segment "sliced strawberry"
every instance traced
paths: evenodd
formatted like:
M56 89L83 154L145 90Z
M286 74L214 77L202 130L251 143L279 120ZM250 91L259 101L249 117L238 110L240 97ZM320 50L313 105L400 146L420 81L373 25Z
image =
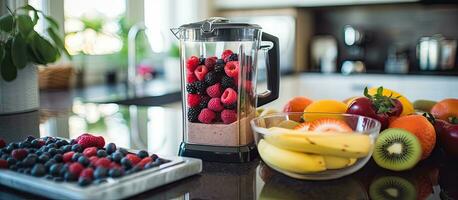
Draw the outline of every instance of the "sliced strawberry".
M310 124L309 131L322 132L332 131L343 132L352 132L353 130L347 123L341 120L330 118L322 118L312 121Z
M302 131L306 132L304 131L309 131L311 123L309 122L304 122L298 125L299 126L294 127L294 130Z

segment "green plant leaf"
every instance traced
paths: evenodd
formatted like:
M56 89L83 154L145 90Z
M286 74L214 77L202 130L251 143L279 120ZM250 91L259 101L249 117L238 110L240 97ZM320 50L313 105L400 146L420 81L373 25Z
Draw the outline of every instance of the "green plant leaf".
M48 41L39 35L37 34L35 34L32 45L33 45L33 49L35 49L35 52L40 56L38 57L42 58L45 63L50 63L56 61L57 59L60 55L57 49Z
M50 17L46 15L43 15L46 20L50 26L50 27L56 29L54 30L59 30L59 26L57 21Z
M33 12L33 16L34 16L32 20L34 27L37 23L39 18L38 13L38 12L42 12L35 9L35 8L30 5L26 5L17 9L18 10L24 10L28 11Z
M31 43L27 45L28 58L30 62L40 64L46 64L46 62L40 57L37 54L34 49L32 43Z
M1 76L5 81L10 82L17 78L17 69L12 62L10 58L9 51L8 51L10 49L6 48L7 50L7 51L3 51L5 52L5 56L0 66L0 72Z
M12 15L8 14L5 15L0 17L0 30L4 31L5 32L10 32L12 30L13 24L13 19Z
M5 49L4 51L5 46L1 43L0 44L0 66L4 58L5 54Z
M63 51L70 60L72 59L72 57L69 53L65 47L63 40L52 28L47 28L47 30L48 34L59 49Z
M12 61L17 68L18 66L18 69L23 69L27 64L27 60L28 55L27 50L27 46L25 40L21 35L22 34L17 34L13 39L12 45L11 48L11 57Z
M31 20L30 16L21 14L16 16L18 29L21 34L22 34L24 38L27 38L33 29L34 25L32 19Z

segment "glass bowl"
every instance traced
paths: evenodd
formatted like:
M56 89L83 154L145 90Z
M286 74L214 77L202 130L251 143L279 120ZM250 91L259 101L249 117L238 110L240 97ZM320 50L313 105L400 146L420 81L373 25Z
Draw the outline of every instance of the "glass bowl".
M378 136L381 125L379 121L368 117L350 114L326 113L305 113L292 112L288 113L279 113L255 118L250 122L259 152L261 157L266 164L273 169L288 176L299 179L312 180L327 180L339 178L353 173L363 167L372 156L375 141ZM285 128L284 124L289 124L282 121L289 120L294 121L299 123L304 122L312 122L315 120L324 118L342 120L354 131L345 133L335 133L336 136L330 135L325 137L332 137L336 141L341 141L346 140L351 137L353 139L355 138L364 139L365 147L366 152L357 158L351 158L347 157L344 159L350 159L349 163L342 168L338 168L314 171L294 170L287 170L296 167L302 162L288 161L299 158L302 158L304 153L307 157L311 156L318 157L323 161L326 160L329 165L325 164L326 168L331 165L330 156L335 158L334 151L331 154L317 155L323 149L315 150L311 150L319 152L307 152L311 149L303 150L301 145L304 141L309 142L307 146L317 145L309 137L322 137L329 133L323 133L300 131L296 130L290 131L283 128L272 128L281 126ZM328 147L338 151L347 153L345 149L340 150L335 145L342 143L335 143L320 139L319 141L325 141L320 145L328 145ZM288 137L288 142L279 143L277 138L283 138L288 136L278 134L289 134ZM267 153L271 160L273 155L277 155L273 159L277 164L269 163L267 157ZM357 136L349 136L355 134L367 135L367 137ZM261 141L263 150L258 147ZM299 157L294 157L289 155L299 155ZM280 165L289 165L286 168ZM285 161L278 165L279 161ZM309 163L304 161L302 164ZM292 150L293 154L289 154ZM300 150L293 149L300 148ZM291 135L290 133L296 133Z

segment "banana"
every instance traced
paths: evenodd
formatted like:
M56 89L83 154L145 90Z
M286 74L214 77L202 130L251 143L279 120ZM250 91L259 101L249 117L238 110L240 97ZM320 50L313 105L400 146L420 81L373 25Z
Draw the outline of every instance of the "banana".
M372 143L369 136L360 134L342 133L322 133L304 132L275 127L274 127L268 129L267 133L264 134L264 139L268 142L280 148L293 151L308 153L313 153L317 154L348 158L359 158L367 156L372 147Z
M326 164L326 168L329 169L339 169L347 167L350 163L350 159L349 158L345 158L332 156L323 156L324 160Z
M259 117L263 117L274 114L278 113L278 111L276 109L272 108L266 108L261 111L263 112L260 112Z
M348 165L347 166L347 167L351 166L355 164L357 160L356 158L350 158L350 161Z
M428 100L415 100L413 104L415 110L418 110L424 112L430 112L433 106L437 103L436 101Z
M318 172L326 170L325 163L323 157L318 155L314 155L296 152L285 150L277 147L269 143L263 139L261 139L258 144L258 151L261 157L265 162L283 170L295 173L305 173Z

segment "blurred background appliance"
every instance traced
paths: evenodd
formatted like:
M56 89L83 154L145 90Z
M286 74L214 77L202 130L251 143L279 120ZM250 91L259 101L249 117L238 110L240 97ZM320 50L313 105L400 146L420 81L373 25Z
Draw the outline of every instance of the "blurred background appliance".
M365 65L364 61L365 53L366 35L364 31L355 27L350 25L346 25L343 29L344 39L344 43L348 52L348 56L342 63L341 73L345 74L360 73L365 72Z
M385 72L388 73L403 74L408 73L409 69L409 51L408 47L402 44L395 44L391 46L388 49L387 59L385 63Z
M332 73L336 72L337 60L337 55L338 51L337 46L337 39L330 35L320 35L318 36L314 36L311 41L311 65L312 69L317 69L324 73Z
M417 46L417 55L419 63L420 70L449 70L454 68L455 64L456 55L457 41L456 40L448 39L439 34L437 34L432 36L422 37L420 39Z

